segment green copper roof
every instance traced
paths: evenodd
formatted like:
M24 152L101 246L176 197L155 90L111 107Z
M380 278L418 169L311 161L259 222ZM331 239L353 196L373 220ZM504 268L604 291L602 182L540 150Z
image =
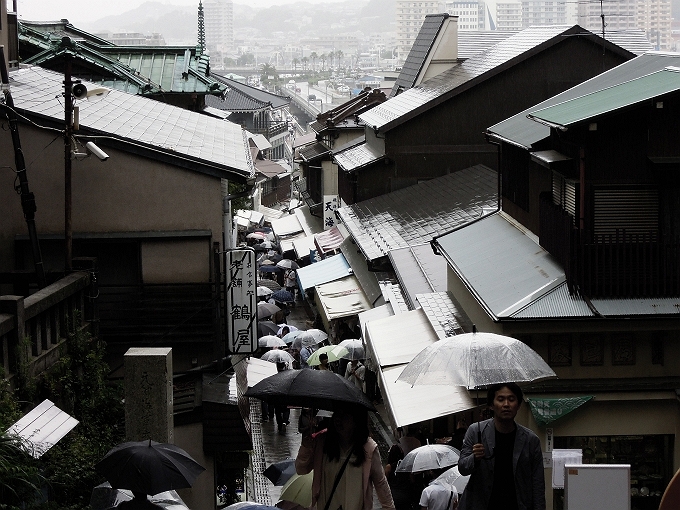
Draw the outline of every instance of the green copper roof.
M537 110L527 115L528 118L550 126L563 129L573 124L591 119L601 115L673 92L680 90L680 67L668 67L662 70L638 78L551 106Z

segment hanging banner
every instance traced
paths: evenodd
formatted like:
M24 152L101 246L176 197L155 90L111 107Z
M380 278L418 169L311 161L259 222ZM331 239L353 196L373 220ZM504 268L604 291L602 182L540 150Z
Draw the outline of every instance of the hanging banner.
M226 293L227 351L231 354L252 354L258 349L257 334L257 304L256 289L257 285L255 255L254 250L248 249L227 251L225 255Z
M544 426L568 414L595 397L591 396L577 396L579 397L557 398L529 398L530 409L538 425Z

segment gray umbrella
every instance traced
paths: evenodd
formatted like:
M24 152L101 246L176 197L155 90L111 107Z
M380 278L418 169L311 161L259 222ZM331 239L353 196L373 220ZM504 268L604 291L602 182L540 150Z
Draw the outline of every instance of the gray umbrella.
M428 444L416 448L410 451L398 464L396 470L397 473L405 472L412 473L433 470L451 466L457 464L461 453L455 448L447 445L439 444Z

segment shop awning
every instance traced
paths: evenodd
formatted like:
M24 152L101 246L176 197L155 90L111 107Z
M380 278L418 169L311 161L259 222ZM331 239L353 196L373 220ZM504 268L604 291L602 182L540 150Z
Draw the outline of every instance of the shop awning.
M279 244L281 251L281 253L285 253L294 250L294 243L299 240L309 236L303 231L296 234L291 235L284 238L279 237Z
M283 211L280 211L275 209L260 205L258 211L264 215L264 221L272 223L271 222L281 218L287 214Z
M315 250L316 248L314 237L313 235L311 236L306 236L294 239L292 242L294 251L295 251L297 258L302 258L309 255L311 250Z
M381 367L386 367L408 363L422 350L439 339L425 313L421 308L389 317L368 322L366 329L366 343L374 361Z
M397 379L407 364L403 364L379 370L379 383L391 423L396 427L400 427L444 416L474 408L475 406L466 389L462 387L443 385L420 385L412 386Z
M366 295L373 305L380 304L378 301L382 296L382 292L377 278L376 273L369 271L367 261L365 257L351 237L346 237L339 248L349 263L355 275L358 279Z
M297 274L299 286L302 292L310 288L330 282L350 275L352 271L346 259L342 254L339 254L301 268L297 270Z
M275 220L271 222L272 228L274 232L277 236L285 236L295 234L304 230L298 219L297 215L290 214L279 219Z
M277 373L277 364L251 357L247 359L247 375L248 387L251 387L266 378Z
M391 303L386 303L386 304L376 307L366 311L359 314L359 321L363 337L367 339L367 333L366 328L369 321L381 319L395 315Z
M532 414L538 425L544 426L565 416L578 408L587 402L594 398L594 396L580 396L576 397L552 398L527 398Z
M315 287L317 299L328 321L339 318L358 314L372 308L356 277L351 275L344 278L321 285ZM331 258L343 256L340 254ZM312 265L319 265L319 263Z
M315 244L319 252L322 256L339 248L344 239L342 234L338 228L334 226L330 229L323 232L318 233L314 235Z

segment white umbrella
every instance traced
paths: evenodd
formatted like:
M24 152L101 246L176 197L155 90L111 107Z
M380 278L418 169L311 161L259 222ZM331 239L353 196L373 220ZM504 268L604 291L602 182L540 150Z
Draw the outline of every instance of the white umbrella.
M271 348L276 347L285 347L286 343L280 338L276 336L272 335L266 335L258 338L258 347L267 347Z
M465 476L461 475L458 469L458 466L455 466L446 471L434 480L435 483L448 487L456 487L458 494L462 494L468 482L470 477L469 475Z
M347 349L348 353L342 357L345 359L354 360L358 360L365 359L365 350L362 341L357 339L347 339L340 342L339 345L344 347Z
M410 451L397 465L396 472L418 472L437 469L452 466L458 462L460 453L456 448L447 445L439 444L429 444L416 448Z
M539 355L524 343L513 338L490 333L473 332L439 340L421 351L403 370L398 379L411 384L448 385L464 386L469 389L484 387L507 382L529 382L552 377L557 377L555 373Z
M246 235L247 240L248 239L256 239L263 240L267 239L267 235L265 233L261 232L253 232Z
M292 269L294 270L299 269L299 265L294 261L287 259L283 259L276 263L277 266L288 269Z
M256 290L258 298L259 297L266 297L271 295L274 291L264 286L258 286Z

